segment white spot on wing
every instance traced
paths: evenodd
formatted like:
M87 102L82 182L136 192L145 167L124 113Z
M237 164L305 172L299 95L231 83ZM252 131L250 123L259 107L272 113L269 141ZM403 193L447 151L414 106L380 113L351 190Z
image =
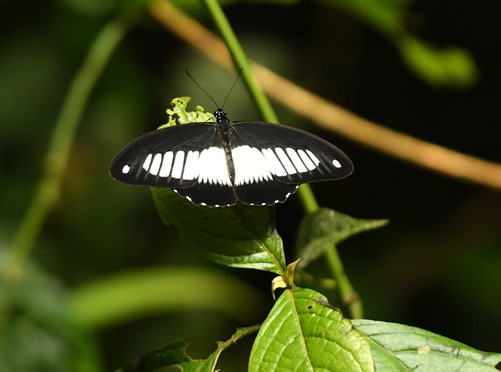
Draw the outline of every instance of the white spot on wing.
M332 160L333 165L337 168L341 168L342 166L340 162L338 160L334 159L335 160Z
M128 174L130 170L131 169L129 165L124 165L122 169L122 173L124 174Z
M161 153L157 153L153 158L153 161L150 168L149 167L149 172L154 175L158 175L162 161L162 155Z
M211 147L203 150L200 154L198 162L198 167L199 171L198 176L198 182L225 185L231 186L230 180L227 167L225 153L223 149L218 147Z
M272 180L272 175L270 170L270 166L265 156L257 148L244 145L232 149L232 154L235 170L235 185L249 184L263 181L264 180Z
M292 163L282 148L276 148L275 151L286 170L288 174L296 174L297 172Z
M143 168L147 171L149 171L149 170L151 163L152 158L152 154L150 153L146 158L143 164Z
M277 176L286 176L287 174L285 170L277 157L273 151L269 147L268 149L264 149L261 151L265 157L267 162L268 162L268 166L272 174L276 175Z
M310 171L316 168L316 166L308 156L303 150L299 150L298 153L301 159L305 165Z
M197 178L198 168L199 152L197 151L189 151L187 155L186 164L185 162L183 174L182 178L188 180L193 180L196 176Z
M295 189L291 192L286 194L286 195L283 201L282 202L288 199L290 195L291 195L296 192L299 186L300 185L296 185ZM277 201L274 203L280 202L282 201Z
M317 167L320 163L320 161L310 150L306 150L306 152L311 159Z
M289 157L292 161L294 165L298 172L303 173L308 171L303 163L295 150L291 148L286 148L286 151Z
M159 174L160 177L167 177L171 174L170 173L172 167L173 153L172 151L169 151L165 153L164 152L162 164Z
M184 151L178 151L176 154L172 171L172 173L171 177L174 178L180 179L182 174L185 154Z

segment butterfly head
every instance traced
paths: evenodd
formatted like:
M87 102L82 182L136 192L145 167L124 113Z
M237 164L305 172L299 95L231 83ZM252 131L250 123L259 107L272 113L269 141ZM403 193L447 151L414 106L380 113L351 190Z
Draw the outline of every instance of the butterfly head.
M223 123L228 121L227 112L221 108L218 108L214 113L217 123Z

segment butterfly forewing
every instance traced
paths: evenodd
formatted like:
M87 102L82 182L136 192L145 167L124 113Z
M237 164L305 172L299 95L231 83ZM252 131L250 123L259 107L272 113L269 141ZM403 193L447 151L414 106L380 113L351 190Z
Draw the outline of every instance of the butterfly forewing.
M110 175L117 180L128 184L159 187L178 188L189 188L200 182L205 183L216 182L229 184L223 148L216 134L216 128L213 123L198 123L166 128L150 132L140 137L127 146L114 157L110 166ZM219 165L217 174L221 179L215 180L214 172L206 172L207 164L214 160L220 160L213 163Z
M238 139L232 151L235 162L235 153L243 153L238 156L246 166L235 166L236 181L237 186L240 179L244 181L252 180L258 182L262 179L269 182L279 182L289 184L299 184L319 181L340 179L349 176L353 171L353 165L350 159L338 148L319 137L305 131L281 125L258 122L239 122L232 125Z

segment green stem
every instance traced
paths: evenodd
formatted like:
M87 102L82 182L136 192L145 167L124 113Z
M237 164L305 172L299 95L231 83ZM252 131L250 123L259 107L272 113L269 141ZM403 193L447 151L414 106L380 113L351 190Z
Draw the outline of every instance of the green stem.
M106 25L98 35L91 47L86 59L74 79L67 95L56 123L45 160L45 173L39 184L35 197L14 236L5 275L6 279L10 282L15 282L23 275L24 265L40 232L43 223L51 209L58 202L61 186L68 163L70 152L78 125L91 92L96 82L108 60L125 33L126 29L124 22L116 20Z
M238 69L243 68L242 75L251 95L259 109L265 121L274 123L278 123L278 119L267 97L264 93L261 87L257 82L252 73L249 62L239 42L217 0L203 0L212 17L231 55L235 65Z
M297 191L303 205L303 207L306 213L313 213L319 209L319 206L313 192L311 188L308 184L302 184Z
M363 317L363 306L358 294L354 289L348 277L345 273L343 266L336 247L335 244L332 248L327 250L325 254L329 268L334 278L338 284L339 291L343 304L349 309L350 317L355 319Z

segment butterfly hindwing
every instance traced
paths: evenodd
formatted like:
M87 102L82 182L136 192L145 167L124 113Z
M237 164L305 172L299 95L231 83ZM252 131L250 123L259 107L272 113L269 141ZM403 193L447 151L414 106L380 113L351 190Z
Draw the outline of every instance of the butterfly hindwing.
M232 187L227 185L222 185L210 183L205 183L201 182L195 184L189 188L179 189L180 188L174 189L176 193L186 198L194 204L212 207L222 207L234 205L237 200L236 196Z
M235 192L238 200L246 204L257 205L272 205L285 202L289 196L293 194L297 189L298 185L285 184L276 181L272 182L264 182L252 184L245 184L235 185Z

